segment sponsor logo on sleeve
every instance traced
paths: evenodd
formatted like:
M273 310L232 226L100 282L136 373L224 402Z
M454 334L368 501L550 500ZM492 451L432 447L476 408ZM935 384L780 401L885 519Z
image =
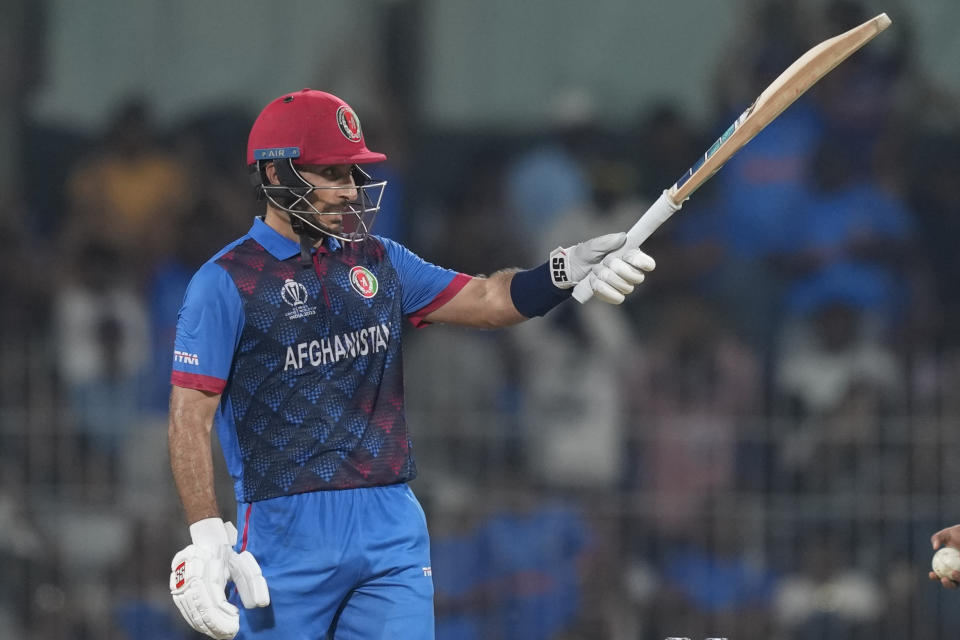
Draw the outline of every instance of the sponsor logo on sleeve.
M199 366L199 358L198 354L179 350L174 350L174 362L177 363Z

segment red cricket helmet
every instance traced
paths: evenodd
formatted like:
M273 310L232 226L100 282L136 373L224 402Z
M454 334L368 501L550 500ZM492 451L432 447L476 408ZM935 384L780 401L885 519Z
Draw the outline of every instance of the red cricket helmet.
M266 106L253 124L248 141L247 158L252 182L260 197L264 197L274 206L288 213L293 230L299 235L303 246L324 236L331 236L347 242L363 240L369 232L379 208L386 182L374 180L357 165L386 161L386 155L371 151L366 146L359 119L348 104L332 94L310 89L278 97ZM310 198L316 190L344 187L315 186L305 179L297 169L297 165L351 165L351 174L358 197L341 210L320 212ZM275 167L280 184L271 184L265 169L271 164ZM341 228L333 229L323 221L325 216L339 216Z
M292 158L294 164L314 164L318 165L375 163L385 161L386 155L371 151L366 146L359 119L347 103L332 94L307 88L275 99L264 108L253 125L248 139L247 164L251 165L259 160L270 160L287 157Z

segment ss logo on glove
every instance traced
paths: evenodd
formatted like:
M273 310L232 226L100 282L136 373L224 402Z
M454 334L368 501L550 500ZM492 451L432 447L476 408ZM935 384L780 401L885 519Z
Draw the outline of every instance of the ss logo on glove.
M552 278L555 283L564 283L569 281L566 272L566 265L565 254L560 253L551 256L551 260Z

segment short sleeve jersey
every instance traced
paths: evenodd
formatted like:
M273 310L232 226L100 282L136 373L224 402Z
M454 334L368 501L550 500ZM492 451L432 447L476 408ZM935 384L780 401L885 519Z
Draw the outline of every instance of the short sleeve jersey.
M215 422L238 501L249 502L310 491L384 485L407 481L417 474L404 414L400 324L405 316L416 326L424 326L424 317L449 300L471 279L465 275L432 265L396 242L375 236L351 244L328 239L313 253L312 265L302 263L299 244L279 234L258 218L245 236L230 244L199 269L188 287L178 319L172 379L174 385L222 394Z

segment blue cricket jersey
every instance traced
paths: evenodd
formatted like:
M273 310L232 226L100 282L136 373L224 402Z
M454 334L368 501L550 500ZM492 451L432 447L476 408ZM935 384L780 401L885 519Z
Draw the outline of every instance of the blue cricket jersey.
M302 264L299 244L277 233L257 217L248 234L230 244L199 269L190 282L178 319L172 379L174 385L222 394L215 422L239 503L313 491L389 485L415 478L416 469L404 415L401 345L401 319L406 316L417 326L424 324L423 317L452 298L471 278L430 264L397 243L374 235L359 243L341 243L329 238L313 253L313 264Z

